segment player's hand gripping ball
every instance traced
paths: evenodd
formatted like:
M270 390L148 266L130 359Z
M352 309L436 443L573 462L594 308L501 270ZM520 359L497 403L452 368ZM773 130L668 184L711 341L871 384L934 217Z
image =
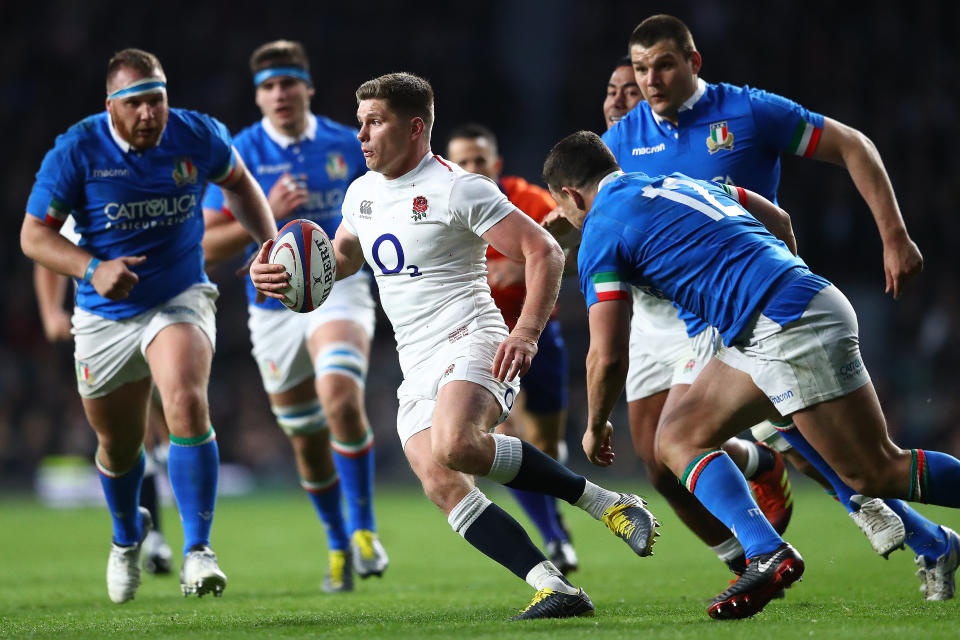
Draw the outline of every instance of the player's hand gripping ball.
M320 306L328 297L336 279L336 260L332 243L321 227L308 219L297 219L287 223L278 232L269 256L269 264L283 264L290 276L288 289L283 292L285 297L281 302L292 311L303 313L311 312Z

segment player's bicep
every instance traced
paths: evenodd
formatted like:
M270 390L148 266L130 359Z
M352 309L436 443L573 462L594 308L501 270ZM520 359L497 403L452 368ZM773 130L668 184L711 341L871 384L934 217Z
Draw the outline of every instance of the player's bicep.
M589 307L589 313L590 349L599 355L627 354L629 349L631 299L626 297L609 300L598 300Z
M535 251L542 250L549 251L557 243L548 233L528 216L522 212L515 209L483 233L481 237L496 250L508 258L520 262L525 262L525 256Z
M857 130L829 117L825 117L823 127L816 148L812 151L811 158L843 166L845 163L844 159L849 151L863 145L866 137Z
M364 262L362 247L358 236L354 234L341 222L335 234L333 245L337 261L337 280L341 279L357 272L362 266Z

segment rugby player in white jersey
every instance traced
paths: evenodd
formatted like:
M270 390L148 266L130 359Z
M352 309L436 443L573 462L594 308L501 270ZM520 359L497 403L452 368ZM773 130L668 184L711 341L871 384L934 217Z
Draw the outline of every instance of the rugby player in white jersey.
M583 591L572 586L534 545L520 525L475 487L472 476L479 475L511 487L550 494L577 505L604 523L639 555L649 555L657 523L638 496L610 492L573 473L531 445L511 436L488 433L509 414L518 386L517 377L526 373L537 350L536 344L555 304L564 258L558 244L529 217L516 209L489 178L469 173L431 153L430 136L433 119L433 90L426 80L408 73L393 73L366 82L357 89L359 137L369 172L351 185L343 203L343 220L334 240L338 280L356 272L366 261L374 270L384 308L394 328L404 380L399 389L398 431L407 458L428 496L443 512L454 530L476 548L529 583L538 593L517 619L591 615L595 607ZM487 242L507 257L524 263L527 296L515 328L509 333L489 291L484 263ZM256 288L269 297L280 298L288 277L282 265L267 264L271 242L266 242L250 270Z

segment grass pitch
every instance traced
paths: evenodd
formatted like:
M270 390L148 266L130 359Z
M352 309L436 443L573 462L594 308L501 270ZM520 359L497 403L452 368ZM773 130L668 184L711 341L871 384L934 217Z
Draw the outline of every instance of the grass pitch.
M381 537L392 561L383 579L358 580L353 594L325 595L319 589L326 563L326 540L306 498L295 492L220 500L212 544L230 581L223 598L184 599L176 576L145 576L135 601L115 606L107 597L104 578L111 526L104 509L51 510L28 500L0 500L0 637L32 638L173 637L208 638L499 638L776 638L960 638L960 600L927 603L921 598L910 551L897 551L888 562L875 555L843 510L811 485L797 487L797 504L787 537L799 550L807 563L805 578L753 620L721 622L706 617L706 600L725 587L729 576L722 564L681 525L659 496L643 490L664 526L653 558L637 558L599 523L573 508L564 508L582 564L572 581L586 589L598 608L596 617L557 621L508 622L508 618L529 602L533 590L468 546L418 491L380 490L376 506ZM925 515L960 530L960 511L923 507ZM181 544L175 510L167 508L164 529L172 545ZM518 511L509 497L486 485L487 493L514 514Z

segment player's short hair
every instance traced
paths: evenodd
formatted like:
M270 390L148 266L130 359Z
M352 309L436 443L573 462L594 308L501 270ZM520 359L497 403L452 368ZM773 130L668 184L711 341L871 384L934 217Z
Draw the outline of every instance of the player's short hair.
M145 77L166 77L162 66L156 55L140 49L128 48L115 53L109 61L107 67L106 82L108 94L110 89L110 85L115 75L123 68L133 69Z
M696 49L692 35L686 24L676 17L664 14L659 14L650 17L641 22L634 30L631 35L628 46L640 45L641 47L648 48L665 39L672 40L687 59Z
M632 68L633 66L631 58L627 55L626 55L619 58L614 66L614 70L615 70L621 67L627 66Z
M466 123L455 128L449 136L448 142L457 139L467 139L472 140L480 138L486 139L496 154L498 146L496 137L492 130L485 126L477 123Z
M300 42L281 39L263 44L256 49L251 55L249 63L251 73L255 75L261 70L274 67L285 67L289 66L298 67L307 72L311 69L305 48Z
M619 169L616 159L598 135L589 131L581 130L564 138L553 147L545 161L543 171L543 180L553 191L560 191L562 187L582 188L598 182L607 175Z
M384 75L367 81L360 85L356 92L357 101L372 99L384 99L391 110L405 117L418 117L422 119L428 136L432 128L434 117L434 93L429 81L417 75L405 72L398 72Z

